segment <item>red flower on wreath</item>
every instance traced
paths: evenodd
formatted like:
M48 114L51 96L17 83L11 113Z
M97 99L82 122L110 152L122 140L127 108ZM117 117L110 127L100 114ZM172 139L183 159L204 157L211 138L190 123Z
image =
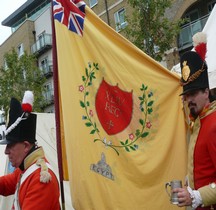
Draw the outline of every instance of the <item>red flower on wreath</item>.
M134 139L134 134L132 133L130 134L129 135L129 139L132 140Z
M146 127L150 129L152 125L151 122L147 122L146 125Z
M79 85L79 91L82 92L84 91L84 86L83 85Z

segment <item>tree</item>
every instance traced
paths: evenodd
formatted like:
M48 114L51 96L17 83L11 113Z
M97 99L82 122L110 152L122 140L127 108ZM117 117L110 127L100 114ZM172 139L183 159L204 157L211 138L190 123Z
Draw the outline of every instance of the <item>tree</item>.
M171 6L172 2L171 0L128 0L129 5L133 6L133 13L131 18L127 17L128 26L125 29L125 33L127 38L132 41L135 45L157 61L161 61L164 54L167 50L171 49L172 45L178 34L180 30L180 25L184 22L181 19L175 22L172 22L167 18L164 15L167 9Z
M30 90L34 92L34 98L33 111L41 111L41 108L45 102L43 95L44 85L45 79L42 74L41 70L37 67L36 63L36 59L33 55L29 55L25 52L20 58L14 48L12 51L4 55L5 66L0 68L0 106L7 112L11 97L14 97L21 101L26 90Z

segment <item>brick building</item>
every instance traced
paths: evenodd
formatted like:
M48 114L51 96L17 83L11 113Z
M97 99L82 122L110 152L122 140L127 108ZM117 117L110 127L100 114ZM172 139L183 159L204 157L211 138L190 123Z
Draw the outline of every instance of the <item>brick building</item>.
M199 31L201 31L205 25L209 15L212 10L216 0L173 0L172 6L167 10L165 15L170 21L177 20L181 18L187 18L188 21L182 26L182 29L176 41L174 48L169 50L165 56L164 59L163 65L170 69L179 62L179 55L188 50L192 49L192 35ZM96 14L113 28L121 34L121 29L127 26L127 23L125 19L125 15L130 16L132 9L128 4L126 0L115 0L117 1L111 0L89 0L88 3L89 5Z
M2 25L10 27L12 31L12 33L8 38L0 47L0 65L2 66L6 65L4 58L4 54L9 51L13 48L17 50L18 56L21 56L25 51L29 54L35 54L37 58L37 66L41 69L42 73L46 78L44 95L46 102L46 107L43 106L44 112L54 112L54 98L53 81L52 58L52 38L51 15L51 4L50 0L28 0L20 7L9 16L2 22Z

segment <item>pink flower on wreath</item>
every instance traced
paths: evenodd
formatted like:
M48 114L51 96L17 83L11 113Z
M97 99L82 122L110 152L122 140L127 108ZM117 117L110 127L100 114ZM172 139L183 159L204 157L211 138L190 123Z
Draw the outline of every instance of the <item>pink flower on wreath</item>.
M129 135L129 139L132 140L134 139L134 134L132 133L130 134Z
M79 85L79 91L82 92L84 91L84 86L83 85Z
M90 110L89 113L90 116L93 117L93 110Z
M146 125L146 127L150 129L152 125L151 122L147 122Z

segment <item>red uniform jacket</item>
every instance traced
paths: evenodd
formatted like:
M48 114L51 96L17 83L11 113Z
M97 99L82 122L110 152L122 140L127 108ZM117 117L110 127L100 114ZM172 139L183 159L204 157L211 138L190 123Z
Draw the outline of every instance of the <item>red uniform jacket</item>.
M212 183L216 183L216 112L214 112L209 115L201 119L201 125L194 152L194 183L195 189L198 189L203 186Z
M195 190L197 190L202 187L204 186L208 186L212 183L216 183L216 111L213 111L213 112L205 116L200 118L200 127L194 150L194 154L193 158L194 164L193 172L194 176L194 186ZM215 205L210 206L206 207L199 207L196 209L211 209L212 206L215 210L216 208L216 204ZM215 198L215 204L216 200Z
M49 169L48 168L50 175L51 173L51 179L48 183L44 183L40 182L40 176L41 168L39 168L31 174L22 184L20 187L19 192L19 203L22 210L60 210L59 197L60 193L59 192L59 187L57 179L54 173ZM14 194L16 189L16 186L20 179L20 175L24 173L27 168L23 171L18 168L12 173L1 177L0 178L0 194L4 196L6 196ZM32 153L37 153L37 150ZM39 148L40 151L43 148Z

